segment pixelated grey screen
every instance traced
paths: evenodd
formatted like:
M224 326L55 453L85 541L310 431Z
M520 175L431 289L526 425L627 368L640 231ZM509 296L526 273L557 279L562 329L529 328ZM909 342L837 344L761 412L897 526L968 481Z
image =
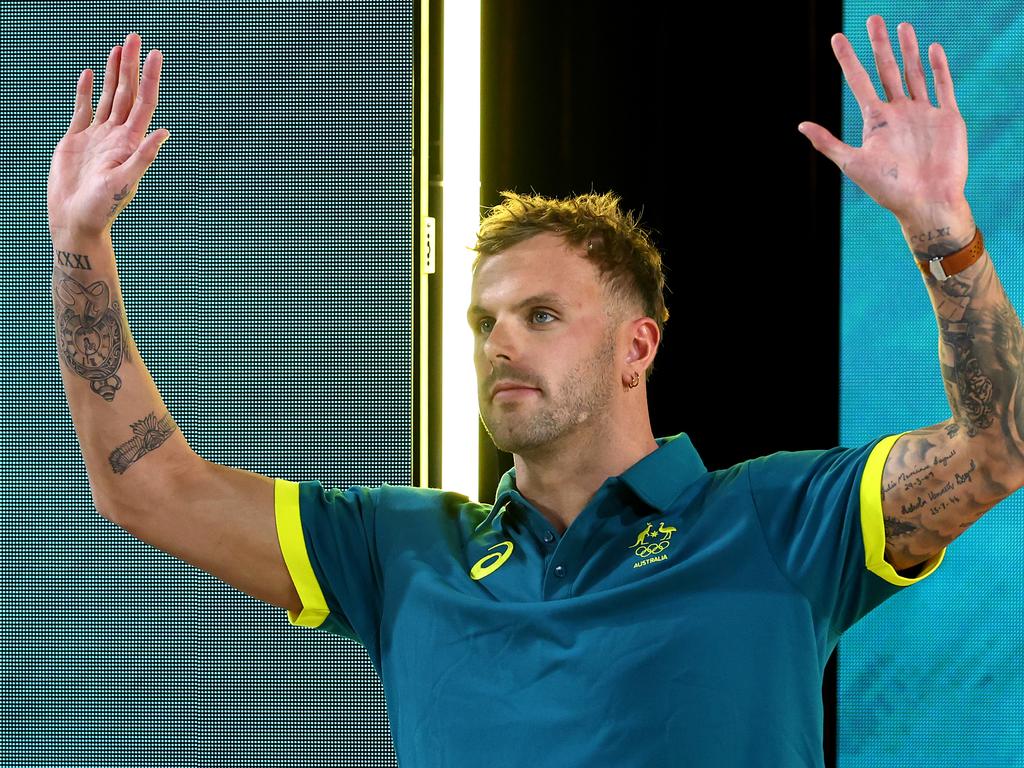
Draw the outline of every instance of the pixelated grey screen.
M159 103L149 130L167 128L171 134L112 233L128 321L138 349L178 427L194 450L208 461L295 481L319 479L326 486L412 482L412 268L413 6L410 1L0 3L4 187L3 246L7 277L0 285L7 353L2 397L2 672L1 766L374 766L396 765L380 683L361 644L289 624L285 614L135 539L97 514L59 370L51 291L53 257L47 224L46 184L52 151L70 123L77 77L85 67L95 71L94 104L99 101L107 53L131 31L142 36L142 57L157 47L164 56Z
M934 573L888 600L850 629L839 642L838 765L842 768L902 766L1023 768L1024 764L1024 630L1024 526L1024 498L1019 491L997 504L950 545L943 562ZM947 53L957 102L967 127L969 155L967 197L997 273L1018 314L1024 313L1024 271L1020 257L1024 209L1020 203L1024 89L1024 8L1006 0L969 5L953 0L850 0L844 4L844 29L881 93L864 21L875 12L885 17L898 61L903 62L895 34L898 22L911 21L917 34L934 105L934 90L926 51L931 42L940 42ZM841 444L855 447L877 437L934 425L952 416L940 369L936 318L924 284L895 218L845 178L842 191ZM860 146L862 126L860 109L844 83L844 141Z

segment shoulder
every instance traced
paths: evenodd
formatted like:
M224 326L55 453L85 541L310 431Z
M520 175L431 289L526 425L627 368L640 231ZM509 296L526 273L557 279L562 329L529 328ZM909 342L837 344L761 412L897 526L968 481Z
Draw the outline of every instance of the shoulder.
M476 526L486 518L491 510L491 505L471 501L465 494L439 489L384 484L370 490L377 516L387 522L398 523L415 527L457 524Z

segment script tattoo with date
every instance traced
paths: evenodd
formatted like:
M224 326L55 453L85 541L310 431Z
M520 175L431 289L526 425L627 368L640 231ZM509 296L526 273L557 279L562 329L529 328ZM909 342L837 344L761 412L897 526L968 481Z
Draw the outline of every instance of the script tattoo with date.
M116 374L125 358L131 363L130 345L121 307L112 296L108 282L97 280L86 285L55 266L53 281L53 299L60 355L70 369L78 376L89 381L92 391L110 402L121 385L121 379Z
M887 560L901 570L934 556L999 501L1016 491L1024 454L1024 328L1000 285L990 259L984 256L977 263L941 283L928 273L925 278L938 321L940 366L953 417L945 422L907 433L895 442L884 467L882 490ZM968 244L950 241L948 227L912 235L911 240L920 258L953 253Z
M135 436L130 440L120 445L111 453L109 460L114 473L122 474L132 465L145 455L153 451L166 441L169 436L178 428L169 412L159 422L152 411L147 417L131 424Z

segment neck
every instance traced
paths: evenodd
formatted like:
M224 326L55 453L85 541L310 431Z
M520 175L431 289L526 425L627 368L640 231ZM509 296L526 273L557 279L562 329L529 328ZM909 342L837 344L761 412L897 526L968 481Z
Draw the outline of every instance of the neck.
M513 454L517 490L548 519L560 534L568 528L607 478L619 475L658 448L646 413L642 423L602 424L565 435L555 442L524 454Z

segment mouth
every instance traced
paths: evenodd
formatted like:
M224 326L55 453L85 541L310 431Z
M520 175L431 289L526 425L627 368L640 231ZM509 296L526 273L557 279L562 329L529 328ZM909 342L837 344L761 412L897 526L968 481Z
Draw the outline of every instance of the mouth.
M540 391L539 389L530 387L508 387L497 390L492 396L492 400L497 401L524 399Z

